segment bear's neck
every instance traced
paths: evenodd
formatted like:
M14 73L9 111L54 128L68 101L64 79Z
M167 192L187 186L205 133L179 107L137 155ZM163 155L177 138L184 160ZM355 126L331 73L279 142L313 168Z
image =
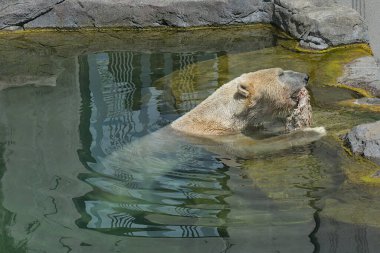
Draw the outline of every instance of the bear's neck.
M234 82L223 85L210 96L193 109L172 123L171 127L178 131L193 135L225 135L238 133L243 130L247 123L236 117L236 112L242 109L236 107L243 106L234 101L233 95L236 93L237 88L237 84Z

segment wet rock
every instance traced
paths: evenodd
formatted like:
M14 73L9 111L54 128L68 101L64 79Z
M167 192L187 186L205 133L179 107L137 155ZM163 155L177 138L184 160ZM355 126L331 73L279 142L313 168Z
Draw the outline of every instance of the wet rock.
M22 27L20 26L7 26L9 27L5 27L4 30L7 31L13 31L22 30Z
M16 3L12 0L3 0L0 4L0 29L13 29L18 26L26 29L41 28L62 28L69 29L83 27L132 27L136 28L149 27L180 27L203 26L213 26L237 24L270 23L282 28L300 41L301 46L314 49L324 49L330 46L360 42L367 42L367 28L363 20L355 10L336 4L334 0L245 0L241 1L223 0L163 0L159 1L147 0L142 1L126 0L113 1L109 0L63 0L45 1L41 0L33 1L21 0Z
M366 98L362 98L355 100L355 104L362 105L376 106L380 106L380 98L368 98L364 97Z
M354 127L351 132L350 132L344 137L347 144L351 149L354 154L361 155L375 162L380 165L380 120L374 123L364 124Z
M338 83L345 85L366 90L375 96L380 97L380 66L374 57L368 56L369 57L364 57L357 59L350 63L345 66L344 73L342 77L338 79Z
M379 170L375 172L372 176L374 178L380 178L380 170Z
M335 46L343 44L348 44L368 41L367 28L363 18L354 10L348 7L336 4L334 0L274 0L275 8L273 19L273 23L300 40L301 47L316 49L325 49L331 46Z

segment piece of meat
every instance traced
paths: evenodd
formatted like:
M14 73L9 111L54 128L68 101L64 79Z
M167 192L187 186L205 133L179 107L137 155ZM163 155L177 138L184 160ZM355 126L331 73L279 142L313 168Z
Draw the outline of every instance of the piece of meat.
M310 127L312 123L312 109L310 103L310 97L308 92L306 88L302 88L299 92L297 96L298 98L298 104L289 117L286 118L286 125L285 127L286 131L292 131L303 128L308 127Z

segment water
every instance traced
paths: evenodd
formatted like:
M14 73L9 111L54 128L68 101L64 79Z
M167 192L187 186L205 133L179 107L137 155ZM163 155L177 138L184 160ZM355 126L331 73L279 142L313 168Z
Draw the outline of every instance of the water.
M341 103L362 96L357 92L331 86L341 71L341 65L357 57L370 54L360 46L338 49L320 55L297 51L294 42L271 27L255 26L243 29L235 28L217 30L169 31L121 31L14 34L1 35L0 104L1 199L0 214L0 252L314 252L378 252L380 231L379 206L379 181L370 177L378 168L366 161L351 157L342 147L338 137L356 124L380 120L379 114L363 109L345 106ZM221 152L210 142L193 142L162 129L176 118L190 110L222 84L242 73L270 67L280 67L308 73L316 126L326 126L328 137L304 146L260 152L248 159Z

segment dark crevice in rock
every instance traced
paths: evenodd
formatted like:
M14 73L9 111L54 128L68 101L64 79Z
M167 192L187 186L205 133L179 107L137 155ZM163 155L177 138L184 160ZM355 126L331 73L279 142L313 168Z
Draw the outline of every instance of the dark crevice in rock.
M80 0L77 1L78 4L83 10L88 19L91 21L93 27L96 27L96 22L95 18L91 15L89 14L84 5Z
M46 10L38 14L38 15L26 20L24 20L18 23L14 24L11 24L17 26L22 26L22 27L27 23L32 21L50 12L53 8L54 7L51 7Z
M174 26L167 21L168 20L162 19L158 21L158 24L162 26L169 26L167 27Z
M82 9L86 9L85 8L83 4L80 0L77 1L79 5Z

